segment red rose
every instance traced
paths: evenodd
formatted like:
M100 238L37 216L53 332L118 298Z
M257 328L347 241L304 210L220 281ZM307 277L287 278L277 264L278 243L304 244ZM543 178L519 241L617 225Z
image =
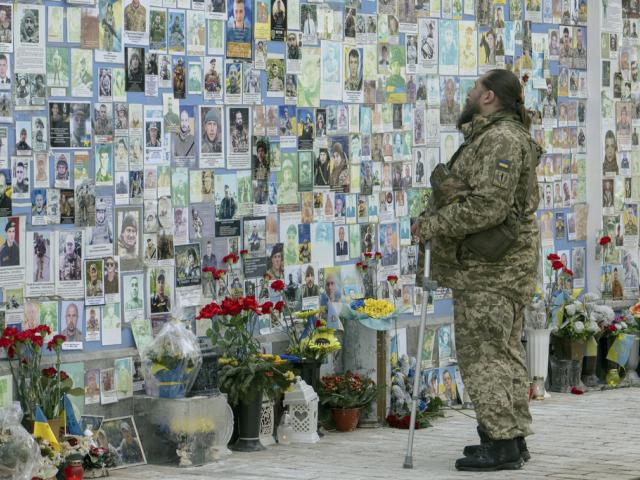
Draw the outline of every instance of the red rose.
M599 243L601 246L605 246L606 245L612 241L610 236L602 236L604 237L600 238Z
M563 273L564 273L572 277L574 276L574 274L572 270L568 268L564 267L566 268L563 268Z
M559 270L565 268L566 268L562 261L556 260L554 260L551 265L553 270Z
M50 368L46 368L42 369L42 375L48 378L52 378L56 376L57 372L57 370L53 367L48 367Z
M282 311L284 308L284 301L280 300L281 301L276 302L275 306L274 304L274 309L278 311L278 312L282 312Z
M271 283L271 288L275 291L280 291L284 290L285 286L285 284L282 280L278 279Z
M273 306L273 302L269 301L265 301L261 306L261 310L263 314L270 314L272 310Z
M547 256L547 260L552 261L556 261L560 260L560 256L555 253L551 253Z

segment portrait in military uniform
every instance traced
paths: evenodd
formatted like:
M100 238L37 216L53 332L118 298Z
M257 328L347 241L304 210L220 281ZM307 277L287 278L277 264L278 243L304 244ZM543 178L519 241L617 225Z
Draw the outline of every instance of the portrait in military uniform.
M28 238L28 245L31 250L27 250L29 257L27 257L27 278L29 282L38 283L38 282L45 283L54 282L53 274L54 258L52 254L51 239L52 232L27 232Z
M58 281L77 281L82 280L82 231L60 231L58 239L59 261L58 259L59 271Z
M97 303L101 303L100 301L104 296L103 259L93 259L91 260L85 260L84 264L85 268L85 296L87 299L88 303L93 303L92 299L99 299Z
M345 48L345 58L344 89L347 91L361 91L363 86L362 73L362 49L354 48Z
M123 276L124 294L124 312L130 311L139 310L144 308L143 291L144 293L143 275L139 273Z
M147 285L149 296L150 314L167 313L172 312L174 289L174 271L173 267L161 266L163 267L152 267L147 270Z
M166 37L166 10L152 9L150 12L150 50L166 50L166 46L167 42Z
M20 226L20 219L17 217L0 218L0 227L4 231L4 235L0 235L1 244L0 249L0 267L15 267L20 266L22 257L20 247L22 234Z
M195 131L194 106L189 106L183 105L179 111L179 125L177 131L172 132L172 150L174 160L181 159L181 162L192 162L195 158L197 150L195 143Z
M62 315L60 324L61 334L66 337L66 342L83 342L83 333L82 333L84 313L84 305L82 301L63 301L61 304L61 311Z
M249 108L244 107L240 108L228 108L229 141L231 146L231 151L228 153L247 155L249 154L250 146L250 141Z
M109 102L99 103L94 105L94 119L93 126L94 134L100 136L105 136L110 139L114 133L113 110L113 104Z
M116 234L118 235L117 242L116 254L120 256L123 270L129 270L132 264L136 265L140 263L142 259L142 254L141 237L142 233L141 224L142 208L138 208L116 207Z
M124 29L128 32L133 32L144 33L147 28L147 17L149 9L143 5L143 1L139 0L132 0L124 7Z
M223 116L221 107L200 106L200 121L201 123L200 154L207 154L222 153L223 149L223 139L224 137L222 121Z
M13 6L9 4L10 5L0 5L0 43L9 44L13 43L13 19L12 12Z
M176 287L187 287L200 285L201 281L201 266L200 243L193 243L195 244L175 245L175 257L177 273L176 278Z
M145 53L143 48L126 47L125 52L125 71L126 75L125 80L125 88L127 92L144 92L145 79L144 68Z

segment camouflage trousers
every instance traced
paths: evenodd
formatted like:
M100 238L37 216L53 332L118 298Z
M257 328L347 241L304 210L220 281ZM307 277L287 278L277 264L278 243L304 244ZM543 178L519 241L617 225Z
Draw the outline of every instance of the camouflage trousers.
M529 385L525 353L521 340L524 318L524 307L510 299L499 294L487 292L453 291L454 308L455 340L458 362L465 388L475 408L476 416L479 426L494 440L514 438L531 434L530 425L532 421L528 403Z

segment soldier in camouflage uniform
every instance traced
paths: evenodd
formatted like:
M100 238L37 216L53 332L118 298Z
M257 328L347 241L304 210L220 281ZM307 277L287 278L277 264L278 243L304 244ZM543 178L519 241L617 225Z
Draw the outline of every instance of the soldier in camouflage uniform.
M413 231L423 242L432 241L431 272L438 285L453 289L456 344L463 381L475 408L482 445L465 448L465 457L456 461L456 468L463 470L518 469L529 456L524 437L530 434L531 417L528 406L528 378L521 336L523 328L523 307L533 297L538 261L538 229L535 214L538 203L536 176L531 174L541 153L528 131L529 119L525 110L521 84L514 74L505 70L493 70L480 77L468 94L466 105L458 121L458 128L462 130L465 140L448 164L451 176L431 195L430 208L414 225ZM518 237L500 260L491 262L471 252L462 241L469 235L490 229L518 216L520 225Z
M141 4L139 0L133 0L124 10L125 31L145 32L146 28L146 8Z
M75 240L73 235L69 234L65 237L64 250L64 255L61 262L59 270L59 279L62 281L70 281L81 280L82 269L80 256L75 253Z

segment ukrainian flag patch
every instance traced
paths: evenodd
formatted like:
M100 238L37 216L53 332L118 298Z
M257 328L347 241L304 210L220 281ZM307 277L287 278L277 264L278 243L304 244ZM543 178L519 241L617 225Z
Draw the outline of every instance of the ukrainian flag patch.
M510 160L502 159L497 160L495 165L493 182L494 186L501 188L507 188L509 181L509 177L511 173L512 163Z

